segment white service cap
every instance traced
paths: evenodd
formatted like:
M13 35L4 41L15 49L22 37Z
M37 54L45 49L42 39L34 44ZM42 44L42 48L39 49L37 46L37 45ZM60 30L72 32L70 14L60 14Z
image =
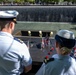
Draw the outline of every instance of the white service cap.
M58 41L59 42L61 46L65 47L70 48L74 47L75 43L75 36L73 32L68 30L59 30L55 36L56 41Z
M2 21L4 21L7 20L5 21L10 20L16 21L16 17L18 16L19 12L15 10L6 10L4 11L0 11L0 20Z
M68 30L61 30L57 32L57 36L58 35L64 38L69 39L75 39L75 36L73 32Z
M4 11L0 11L0 18L8 18L17 17L17 16L19 13L15 10L8 10Z

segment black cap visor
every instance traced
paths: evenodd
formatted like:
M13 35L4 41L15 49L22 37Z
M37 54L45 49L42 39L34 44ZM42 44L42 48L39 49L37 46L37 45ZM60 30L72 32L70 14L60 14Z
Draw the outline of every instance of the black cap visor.
M13 18L0 18L0 21L12 21L17 24L16 17L11 17Z
M65 47L69 48L69 49L74 47L75 45L75 39L67 39L62 37L58 35L56 35L55 38L56 41L59 42L62 47Z

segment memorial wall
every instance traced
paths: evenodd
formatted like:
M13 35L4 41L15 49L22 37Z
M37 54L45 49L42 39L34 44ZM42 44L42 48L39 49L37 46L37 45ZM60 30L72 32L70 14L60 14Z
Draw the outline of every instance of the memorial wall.
M18 20L21 21L31 21L46 22L76 22L76 6L0 6L0 10L10 10L11 9L19 11L20 15L18 16Z

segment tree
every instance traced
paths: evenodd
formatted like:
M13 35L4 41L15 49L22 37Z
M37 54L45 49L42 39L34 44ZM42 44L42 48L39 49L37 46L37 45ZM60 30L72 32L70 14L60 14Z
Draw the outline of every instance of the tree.
M20 3L24 2L24 0L15 0L15 2Z
M3 2L3 0L0 0L0 2Z
M36 1L34 0L28 0L28 2L33 3Z
M59 2L64 2L64 0L59 0Z

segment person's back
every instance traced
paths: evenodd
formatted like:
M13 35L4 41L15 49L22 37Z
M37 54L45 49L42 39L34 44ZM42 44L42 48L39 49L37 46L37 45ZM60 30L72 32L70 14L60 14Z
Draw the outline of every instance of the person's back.
M43 75L76 75L76 69L75 65L76 65L75 59L74 59L68 55L69 56L59 56L59 58L54 58L54 60L50 62L47 63L45 67L45 74Z
M18 14L18 12L16 11L0 11L0 24L1 28L0 35L0 75L20 75L23 71L26 72L30 71L32 67L32 59L30 55L29 51L25 43L19 39L13 37L12 35L16 22L16 17Z
M21 66L20 65L22 63L21 60L22 60L22 53L21 52L23 52L24 50L22 50L21 44L18 41L14 40L14 38L11 35L4 32L0 32L0 74L2 70L2 75L8 75L9 74L10 75L11 74L12 75L12 74L16 74L17 73L18 74L19 72L21 72L21 68L20 68ZM11 73L10 73L11 70ZM10 41L9 41L10 40ZM27 48L26 48L27 49ZM26 53L26 52L25 53ZM0 75L1 75L1 74Z
M37 75L76 75L76 69L75 65L76 67L76 62L74 58L73 58L69 55L72 49L75 45L75 38L74 33L68 30L60 30L55 36L55 41L56 39L55 45L57 54L55 56L51 56L55 58L51 58L45 59L43 64L36 74Z

